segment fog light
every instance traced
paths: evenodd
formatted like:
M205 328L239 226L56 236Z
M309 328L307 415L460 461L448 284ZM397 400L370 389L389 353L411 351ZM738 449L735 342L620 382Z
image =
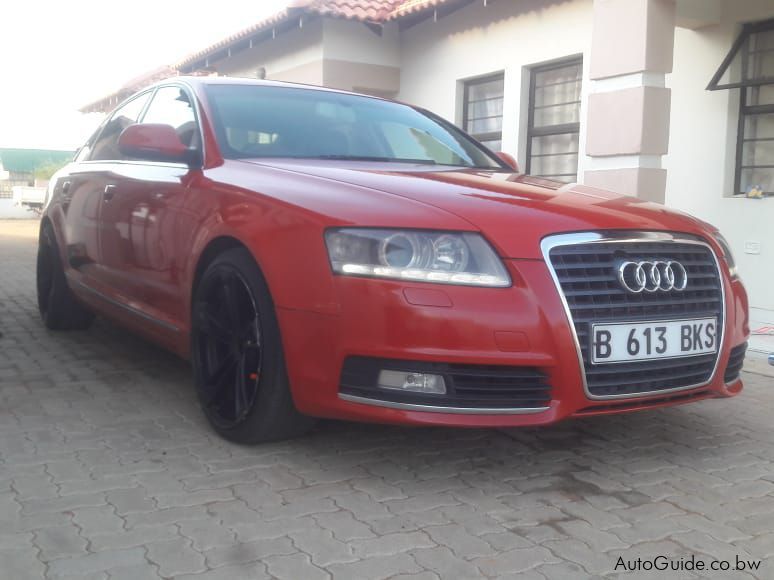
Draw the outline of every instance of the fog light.
M378 380L378 386L381 388L415 392L433 394L446 394L446 389L445 382L443 377L439 375L411 372L407 372L387 370L381 370Z

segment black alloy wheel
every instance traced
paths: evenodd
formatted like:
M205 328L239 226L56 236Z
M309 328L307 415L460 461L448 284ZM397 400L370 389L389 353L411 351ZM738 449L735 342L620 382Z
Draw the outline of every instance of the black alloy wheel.
M207 267L197 286L192 307L192 362L200 405L215 431L225 438L240 443L250 444L287 438L302 434L314 423L311 419L302 415L295 409L289 386L276 315L266 282L250 253L241 247L223 252Z
M196 306L197 332L197 346L202 376L202 404L206 406L211 420L226 430L242 422L254 404L260 381L262 361L260 323L256 306L246 282L237 271L221 267L216 274L206 279Z
M83 330L88 328L94 320L94 314L85 308L73 295L68 285L60 256L55 234L52 225L45 220L40 226L39 243L36 264L36 281L37 301L41 317L46 327L51 330Z

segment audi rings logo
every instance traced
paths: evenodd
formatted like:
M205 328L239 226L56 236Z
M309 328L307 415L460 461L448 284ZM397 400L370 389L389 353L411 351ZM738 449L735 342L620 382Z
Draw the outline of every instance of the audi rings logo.
M688 275L684 266L678 262L669 260L644 260L642 261L625 261L620 263L617 274L618 280L623 288L633 293L650 292L658 292L683 291L688 285Z

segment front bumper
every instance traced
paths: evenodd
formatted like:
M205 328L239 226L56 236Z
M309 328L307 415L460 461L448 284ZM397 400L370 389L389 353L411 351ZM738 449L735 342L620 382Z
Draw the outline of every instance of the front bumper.
M716 372L708 383L691 389L616 400L594 400L587 395L573 330L547 263L539 260L505 260L514 285L510 288L490 289L410 283L339 276L334 278L339 299L339 313L329 314L303 310L277 309L294 400L300 412L318 417L386 423L487 427L523 426L549 424L568 417L616 413L679 404L707 398L733 396L743 388L738 377L727 384L724 377L732 347L743 344L748 336L746 291L738 280L732 281L722 272L725 295L725 326ZM521 366L540 369L552 389L549 403L538 408L460 409L434 405L395 405L341 394L341 377L346 358L354 356L448 364Z

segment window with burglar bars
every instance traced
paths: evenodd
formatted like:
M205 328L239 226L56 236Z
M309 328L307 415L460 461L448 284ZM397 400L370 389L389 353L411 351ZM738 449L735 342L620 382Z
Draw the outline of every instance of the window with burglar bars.
M464 91L463 124L465 131L489 148L496 152L501 150L502 141L504 82L504 73L464 82Z
M578 58L548 65L538 66L531 69L527 139L527 154L526 173L533 175L568 182L577 181L579 142L581 89L582 83L582 59Z
M774 196L774 19L745 24L728 53L708 85L708 90L740 89L740 108L737 141L734 195Z
M769 29L748 35L742 61L742 76L745 81L759 81L770 77L770 83L741 87L741 102L737 151L737 161L735 194L744 194L754 189L761 191L763 195L774 195L774 77L774 48L774 21Z

